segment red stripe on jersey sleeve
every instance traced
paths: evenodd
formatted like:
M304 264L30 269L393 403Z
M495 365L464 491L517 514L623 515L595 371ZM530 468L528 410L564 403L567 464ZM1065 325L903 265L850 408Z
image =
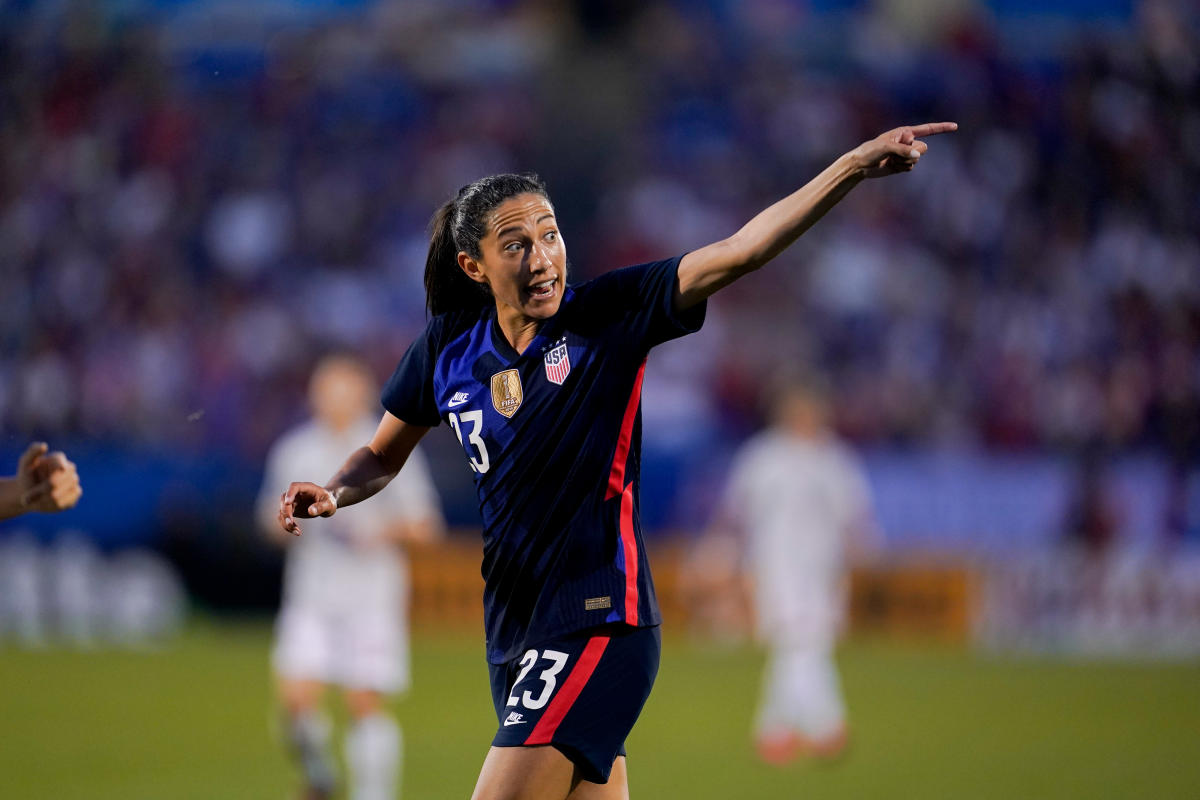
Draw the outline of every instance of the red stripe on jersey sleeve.
M638 370L632 390L625 410L616 449L611 467L609 480L605 500L622 495L625 488L624 481L625 469L632 438L633 427L639 405L646 361L644 359Z
M635 532L633 525L633 486L631 482L624 490L621 497L620 524L620 537L623 550L625 570L625 622L630 625L638 625L638 555Z
M564 683L525 741L524 745L539 745L551 743L554 733L576 700L593 673L611 638L605 636L597 636L590 639L579 659Z

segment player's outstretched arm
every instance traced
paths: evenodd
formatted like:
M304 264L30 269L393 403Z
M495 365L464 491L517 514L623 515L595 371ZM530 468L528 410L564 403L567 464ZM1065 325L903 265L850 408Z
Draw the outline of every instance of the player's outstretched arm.
M22 492L18 481L15 477L0 478L0 519L6 519L19 515L25 510L21 501Z
M324 486L308 482L292 482L281 496L278 517L279 523L286 532L301 535L299 519L332 516L338 508L357 503L374 495L388 484L401 469L415 446L431 428L409 424L386 412L369 444L353 452L341 468Z
M35 442L29 446L19 460L17 475L11 478L0 479L0 519L6 519L29 511L56 512L73 507L78 501L82 493L76 466L61 452L48 452L48 446L42 442Z
M683 258L678 269L679 286L675 301L676 309L681 310L695 305L738 278L764 265L790 245L864 178L874 178L912 170L929 146L920 138L956 130L958 125L952 121L894 128L862 144L840 157L802 188L762 211L732 236L692 252Z

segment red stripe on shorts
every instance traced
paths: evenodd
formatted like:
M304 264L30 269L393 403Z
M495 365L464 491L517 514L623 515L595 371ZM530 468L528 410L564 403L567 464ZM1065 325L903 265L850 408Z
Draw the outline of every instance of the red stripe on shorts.
M638 569L638 555L635 532L633 525L633 484L631 483L624 490L621 497L620 524L620 537L623 550L625 573L625 623L635 626L638 624L638 589L637 585Z
M646 361L644 359L636 376L623 418L616 449L611 467L609 480L605 500L618 496L625 490L624 479L626 463L631 443L633 427L639 405Z
M551 743L554 733L576 700L594 671L610 639L606 636L597 636L590 639L577 662L565 682L523 744L528 745L541 745Z

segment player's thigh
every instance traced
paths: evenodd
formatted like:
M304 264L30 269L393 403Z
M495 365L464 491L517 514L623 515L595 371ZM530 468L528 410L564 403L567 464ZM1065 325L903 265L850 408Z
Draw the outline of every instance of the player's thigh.
M283 679L302 681L317 681L325 684L336 682L336 674L332 668L337 650L334 640L336 630L325 617L313 609L301 606L285 606L276 622L275 639L272 654L272 666L276 675Z
M313 679L284 676L277 676L277 691L280 703L289 714L295 715L314 710L320 706L326 686L321 681Z
M607 783L603 784L594 783L587 781L580 781L568 797L568 800L629 800L629 794L626 763L626 757L618 756L615 760Z
M553 746L529 747L492 747L485 759L471 800L565 800L570 794L575 783L575 765Z

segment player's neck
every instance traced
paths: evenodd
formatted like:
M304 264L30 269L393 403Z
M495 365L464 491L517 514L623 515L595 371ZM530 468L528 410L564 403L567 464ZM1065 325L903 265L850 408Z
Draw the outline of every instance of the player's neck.
M519 355L530 345L537 333L543 321L538 319L528 317L516 310L505 306L497 306L497 321L502 332L508 342Z
M327 417L320 420L324 427L336 435L340 435L345 433L351 428L356 419L349 417L344 418L340 417Z
M826 441L829 437L829 433L824 427L814 427L806 425L794 425L792 426L786 426L782 428L785 435L793 441L811 444L820 443Z

